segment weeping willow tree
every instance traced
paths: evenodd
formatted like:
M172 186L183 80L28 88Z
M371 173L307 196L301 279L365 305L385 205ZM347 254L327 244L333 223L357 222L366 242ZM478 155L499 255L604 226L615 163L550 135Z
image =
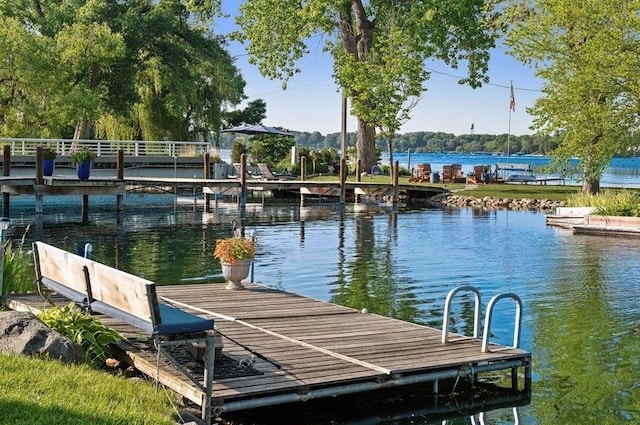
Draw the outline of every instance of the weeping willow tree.
M6 37L25 39L19 44L48 47L39 49L13 50L27 64L27 68L38 69L42 76L42 83L23 77L22 68L1 69L0 93L7 93L6 102L12 109L12 116L34 116L31 108L35 108L51 137L71 137L85 139L94 137L163 140L194 140L220 128L222 105L239 103L243 99L244 82L232 59L224 49L224 42L212 33L214 19L220 12L219 0L181 0L106 2L93 0L70 2L52 0L18 1L0 0L0 18L21 30ZM23 137L42 131L34 125L23 126Z

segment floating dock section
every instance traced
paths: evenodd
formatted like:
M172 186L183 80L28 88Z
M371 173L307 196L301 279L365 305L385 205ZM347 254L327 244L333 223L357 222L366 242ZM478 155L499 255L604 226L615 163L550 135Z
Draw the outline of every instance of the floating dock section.
M505 371L511 378L511 388L531 391L531 354L524 350L487 343L473 337L466 337L423 326L316 300L255 284L245 284L245 290L227 290L219 284L161 286L156 289L161 300L192 313L213 318L224 342L222 353L226 358L251 364L252 373L225 378L216 375L213 396L214 414L350 394L421 383L430 383L436 393L439 380L467 377L477 380L486 372ZM121 346L136 368L198 405L202 403L202 392L176 369L167 363L156 364L155 352L141 348L133 343ZM14 309L43 306L42 297L33 295L5 297L5 304ZM114 319L104 317L104 323L118 330L135 341L135 331ZM60 304L68 302L58 297Z

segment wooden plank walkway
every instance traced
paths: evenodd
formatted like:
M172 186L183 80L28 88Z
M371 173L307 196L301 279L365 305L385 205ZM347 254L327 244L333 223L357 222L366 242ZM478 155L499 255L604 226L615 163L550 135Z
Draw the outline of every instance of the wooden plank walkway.
M234 359L251 358L246 346L269 361L256 357L253 365L262 375L215 379L213 399L215 414L284 403L425 382L436 383L440 380L499 370L511 372L512 386L518 388L517 371L523 372L525 390L531 386L531 354L525 351L491 345L489 352L481 353L481 341L451 334L449 343L441 344L441 330L367 313L254 284L245 284L246 290L227 291L222 283L157 287L158 295L163 301L193 313L214 318L217 329L225 336L223 354ZM202 393L183 375L165 362L157 370L155 354L126 345L125 349L137 368L197 404L202 404ZM13 296L9 301L9 307L16 309L23 305L42 306L42 299ZM135 338L135 334L114 319L104 318L104 323L121 331L129 337Z

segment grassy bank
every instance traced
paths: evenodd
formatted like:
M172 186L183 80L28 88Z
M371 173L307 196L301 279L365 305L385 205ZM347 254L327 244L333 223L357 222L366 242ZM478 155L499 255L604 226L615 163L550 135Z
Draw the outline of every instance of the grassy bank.
M486 197L502 200L508 199L515 200L522 200L526 199L542 201L563 202L567 206L596 207L596 215L625 216L631 216L640 217L640 189L632 188L603 188L597 195L583 194L580 185L551 185L529 184L515 184L497 183L473 185L446 183L448 184L415 183L409 182L407 177L399 177L399 184L404 185L408 184L421 186L445 188L455 195L481 200ZM380 176L368 175L362 178L363 182L390 184L390 176ZM323 176L314 178L326 181L337 181L337 176ZM348 181L354 182L356 177L350 176Z
M107 425L156 424L176 424L172 417L174 412L169 398L174 396L169 392L155 389L152 383L129 379L122 376L114 376L86 365L66 365L57 361L39 358L29 358L21 356L0 355L0 423L17 425L24 424Z
M487 196L492 197L519 199L527 198L532 199L546 199L554 201L565 201L573 195L580 193L581 186L559 185L506 184L491 184L466 187L464 184L448 184L447 188L459 195L470 196L480 198Z

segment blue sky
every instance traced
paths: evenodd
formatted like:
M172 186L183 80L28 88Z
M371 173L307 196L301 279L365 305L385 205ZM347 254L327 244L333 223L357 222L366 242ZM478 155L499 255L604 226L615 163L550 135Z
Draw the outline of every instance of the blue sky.
M510 132L515 135L530 134L531 117L525 111L540 95L541 81L534 76L533 70L524 66L497 48L492 52L489 70L490 83L479 89L474 89L458 84L456 76L464 76L464 70L454 70L439 62L429 64L428 69L433 71L429 80L424 83L426 90L412 113L412 118L401 127L400 133L419 131L441 131L458 135L470 133L472 123L476 134L502 134ZM322 46L310 46L311 52L298 64L301 72L288 81L286 90L282 90L282 82L269 79L260 75L256 67L250 64L243 45L234 42L229 47L230 54L235 57L247 84L245 90L249 101L261 98L267 103L267 116L262 124L286 128L293 131L318 131L323 134L341 132L341 97L332 77L332 58L322 52ZM233 29L232 17L218 22L216 32L225 33ZM509 126L509 84L513 81L516 111L511 113L511 122ZM347 130L351 132L358 131L354 117L348 117ZM228 2L224 12L233 15L237 11L228 9L238 7Z

